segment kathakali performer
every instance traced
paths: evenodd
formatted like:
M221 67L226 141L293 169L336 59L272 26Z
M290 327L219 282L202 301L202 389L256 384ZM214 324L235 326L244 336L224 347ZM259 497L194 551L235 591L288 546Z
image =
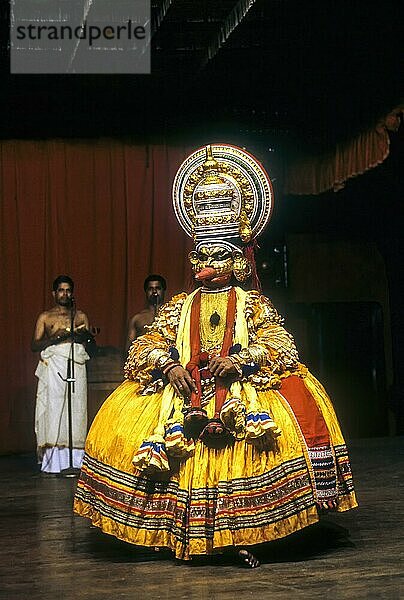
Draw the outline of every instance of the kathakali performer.
M189 257L199 286L192 294L179 293L163 306L146 334L133 341L125 366L125 380L106 400L92 424L86 443L86 451L73 509L105 532L138 546L170 549L175 557L187 560L196 555L208 555L232 548L246 566L256 567L259 563L251 552L251 546L281 538L317 522L324 510L345 511L357 506L346 446L331 402L322 386L300 361L293 337L283 328L283 321L270 301L259 292L255 269L253 243L270 219L273 202L271 182L263 167L246 151L232 145L216 144L195 150L180 166L173 185L174 211L183 230L194 238L195 246Z

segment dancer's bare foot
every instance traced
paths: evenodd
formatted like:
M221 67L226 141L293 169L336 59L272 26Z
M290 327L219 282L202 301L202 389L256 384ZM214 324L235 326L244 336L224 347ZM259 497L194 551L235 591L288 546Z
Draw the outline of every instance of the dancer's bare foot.
M242 549L238 551L238 556L244 566L248 568L256 568L260 566L260 563L258 559L251 553L245 549Z

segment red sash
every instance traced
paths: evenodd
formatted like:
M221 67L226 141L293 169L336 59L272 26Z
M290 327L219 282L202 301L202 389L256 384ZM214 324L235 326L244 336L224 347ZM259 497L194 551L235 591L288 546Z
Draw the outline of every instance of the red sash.
M190 337L191 347L191 358L186 367L195 381L198 393L191 392L191 408L201 408L201 376L200 369L201 365L212 357L200 351L200 321L201 299L201 290L194 297L191 309ZM226 326L220 356L227 357L233 340L233 333L236 310L236 293L234 288L230 288L226 316ZM226 398L228 387L224 382L222 378L216 378L215 383L215 418L219 418L220 411Z

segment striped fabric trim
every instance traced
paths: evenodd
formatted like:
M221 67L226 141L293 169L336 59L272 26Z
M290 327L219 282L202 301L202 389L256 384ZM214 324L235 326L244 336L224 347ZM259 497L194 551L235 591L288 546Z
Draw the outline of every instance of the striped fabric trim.
M337 466L337 485L338 497L348 495L354 491L354 485L352 475L351 467L348 455L348 452L345 444L341 445L334 446L335 457Z
M329 446L324 445L317 447L309 447L307 451L313 470L318 501L336 500L337 496L337 469L333 449Z
M216 488L180 489L176 481L163 482L125 473L97 461L86 455L77 489L76 497L89 505L100 514L128 527L147 530L167 530L183 543L188 538L213 538L214 531L236 531L249 528L261 528L297 514L315 505L304 458L289 461L267 473L254 477L238 479L226 482L220 482Z
M153 547L158 546L170 548L178 559L189 559L192 554L208 554L221 547L266 542L286 536L317 521L319 516L315 492L305 456L286 462L259 476L240 478L228 481L221 481L214 487L192 488L188 489L190 481L185 478L180 487L177 480L159 481L138 474L121 471L94 459L86 455L75 498L75 512L91 519L94 525L126 542ZM350 466L345 445L334 447L337 465L339 500L336 508L341 512L356 506Z

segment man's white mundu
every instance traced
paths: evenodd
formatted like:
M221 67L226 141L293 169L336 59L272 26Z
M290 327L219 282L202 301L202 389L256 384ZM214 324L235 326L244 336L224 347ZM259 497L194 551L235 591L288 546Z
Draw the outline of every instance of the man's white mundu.
M38 459L41 463L41 470L50 473L58 473L69 466L69 437L68 414L68 383L61 378L66 378L71 349L71 343L49 346L40 353L41 359L34 374L38 377L35 418L35 430L37 438ZM87 430L87 393L86 362L89 358L83 345L74 343L74 368L75 382L71 393L72 419L73 460L73 467L80 468L84 452L84 447Z

